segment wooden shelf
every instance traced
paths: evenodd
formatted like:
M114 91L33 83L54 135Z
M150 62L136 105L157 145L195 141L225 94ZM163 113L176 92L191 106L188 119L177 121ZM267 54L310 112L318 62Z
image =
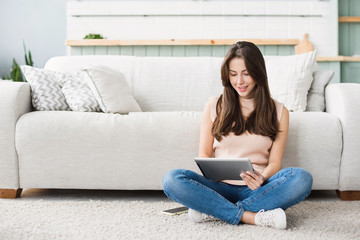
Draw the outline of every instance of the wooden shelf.
M119 40L97 39L88 39L84 40L66 40L66 46L73 46L71 47L80 46L125 46L148 45L231 45L241 40L252 42L257 45L297 45L300 41L297 39L189 39L191 40L185 39L180 39L158 40Z
M340 62L344 60L344 56L335 56L333 57L317 57L316 60L318 62Z
M321 62L360 62L360 57L343 56L336 56L332 57L318 57L317 56L316 61Z
M342 23L360 23L360 16L342 16L344 17L339 17L339 22Z
M356 57L344 56L344 62L360 62L360 57Z

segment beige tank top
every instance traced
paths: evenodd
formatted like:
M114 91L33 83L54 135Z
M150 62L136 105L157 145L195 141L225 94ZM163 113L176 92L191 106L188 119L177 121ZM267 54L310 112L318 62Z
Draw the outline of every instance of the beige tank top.
M247 131L242 134L237 136L232 132L227 136L222 138L222 142L218 142L214 137L213 150L213 156L216 158L249 158L253 165L254 169L261 173L262 173L267 166L269 162L269 158L270 152L273 142L270 137L259 135L251 134ZM254 99L241 99L242 112L245 117L249 116L254 109ZM211 107L211 121L214 122L216 115L216 104L220 96L216 96L209 99ZM274 100L276 105L278 121L280 121L284 105ZM223 181L231 184L240 185L245 185L244 181Z

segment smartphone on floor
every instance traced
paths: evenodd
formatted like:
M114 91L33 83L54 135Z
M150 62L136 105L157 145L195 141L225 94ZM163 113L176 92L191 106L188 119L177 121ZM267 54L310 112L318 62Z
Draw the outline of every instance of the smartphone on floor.
M178 215L183 213L187 213L188 212L188 208L186 207L176 207L178 208L166 209L168 210L163 210L162 213L169 215Z

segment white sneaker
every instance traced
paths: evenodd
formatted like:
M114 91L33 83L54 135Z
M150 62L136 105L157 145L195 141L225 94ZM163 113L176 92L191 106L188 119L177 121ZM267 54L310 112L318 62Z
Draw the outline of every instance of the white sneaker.
M283 209L279 208L276 209L267 211L263 209L258 212L255 217L255 225L271 227L279 229L285 229L286 227L286 215Z
M189 208L188 213L189 218L195 223L207 222L208 221L218 220L218 219L210 215L203 213L197 211Z

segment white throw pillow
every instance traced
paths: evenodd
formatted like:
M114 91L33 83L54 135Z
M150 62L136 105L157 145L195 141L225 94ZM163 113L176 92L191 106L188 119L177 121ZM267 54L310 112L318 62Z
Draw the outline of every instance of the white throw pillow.
M88 78L88 74L81 71L77 73L73 74L61 72L56 72L56 76L59 82L62 87L62 91L65 97L68 104L73 111L88 112L101 112L101 109L96 99L92 93L85 80L85 78Z
M289 111L296 111L300 112L305 111L307 102L307 94L313 80L313 72L317 69L316 56L316 51L306 53L288 56L270 57L265 57L265 61L267 70L269 86L272 97L278 101L284 103Z
M31 89L32 103L35 109L39 111L62 110L71 110L61 90L61 86L57 80L55 71L33 67L25 65L21 65L21 69L26 80L30 85Z
M89 78L87 78L88 84L93 94L97 100L99 104L101 109L106 113L117 113L126 114L130 112L142 112L140 107L133 96L129 86L123 73L112 68L105 66L89 66L83 68L82 71L84 71L88 74Z
M330 70L321 70L314 72L313 76L315 78L314 79L308 92L307 101L306 111L325 111L325 88L329 83L334 75L334 71Z

